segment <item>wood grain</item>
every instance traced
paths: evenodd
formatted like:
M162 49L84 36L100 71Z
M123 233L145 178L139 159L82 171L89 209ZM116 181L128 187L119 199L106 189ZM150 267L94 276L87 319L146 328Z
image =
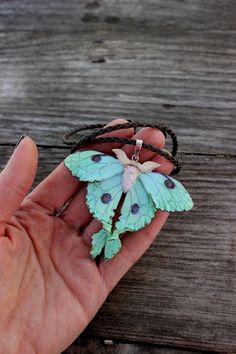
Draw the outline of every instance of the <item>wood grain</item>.
M114 342L113 344L105 344L107 340L89 339L81 339L76 341L73 345L61 354L195 354L202 354L200 352L169 348L158 347L145 344L138 344L140 345L135 344Z
M125 28L127 32L132 27L137 29L150 28L154 29L158 28L166 31L171 30L184 30L188 29L207 30L236 30L235 16L236 10L235 1L231 0L218 1L212 0L205 1L197 0L186 1L176 0L163 1L161 0L151 0L147 1L137 0L71 0L68 2L61 0L37 0L33 2L29 0L21 0L20 3L16 0L6 0L1 1L0 12L0 30L20 31L24 30L35 31L52 31L63 32L79 30L84 27L87 28L110 28L112 27Z
M164 122L172 127L179 136L181 156L185 163L183 170L178 178L185 183L192 194L195 204L194 211L187 213L173 214L164 229L148 251L117 286L84 334L65 354L78 353L152 353L189 354L193 351L236 352L236 224L235 220L236 204L236 149L235 96L236 48L235 41L236 19L236 2L232 0L219 1L183 0L69 0L35 0L2 0L0 6L0 168L4 166L15 144L22 132L26 132L34 138L40 147L39 169L34 186L51 171L69 152L63 146L61 137L66 131L84 123L106 122L116 117ZM114 339L114 344L108 347L102 343L104 338Z
M1 42L0 63L0 128L1 132L0 143L15 143L15 134L21 135L22 130L35 137L38 143L44 145L62 145L61 136L69 129L85 122L103 122L119 116L130 118L164 122L176 130L180 138L180 148L187 152L214 154L236 154L235 98L236 92L235 86L236 52L234 33L216 32L157 33L143 32L101 31L103 32L61 34L45 33L2 33L0 37Z
M236 229L235 217L236 193L236 158L182 155L185 165L183 171L178 177L191 192L195 205L194 210L188 213L172 214L166 226L152 246L139 262L128 273L111 294L107 301L89 327L85 334L89 336L98 336L126 340L133 342L142 342L201 350L230 351L236 351L236 265L235 261L236 247L235 237ZM53 148L40 148L40 161L37 182L46 176L67 154L68 150ZM1 163L5 164L10 152L9 147L0 146Z
M125 337L130 340L139 340L166 345L174 344L182 347L231 352L236 352L236 302L236 268L235 257L236 247L235 236L236 232L235 213L236 197L235 160L215 158L205 158L201 159L197 156L185 156L186 164L182 179L191 191L195 202L195 209L190 213L172 215L164 230L150 249L114 291L90 327L88 333L97 335L106 333L115 338L122 338L124 334L123 328L128 328Z

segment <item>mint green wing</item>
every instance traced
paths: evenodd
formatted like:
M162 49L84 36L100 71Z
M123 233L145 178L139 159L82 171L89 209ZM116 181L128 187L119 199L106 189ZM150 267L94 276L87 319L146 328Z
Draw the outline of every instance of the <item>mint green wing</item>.
M84 150L72 154L66 157L64 161L65 166L69 169L72 175L83 181L91 182L96 181L100 181L122 173L124 169L123 165L121 164L119 160L109 155L93 150Z
M110 234L106 230L102 228L96 233L92 235L92 245L90 253L91 254L93 258L97 257L102 251L105 246L107 238L108 238Z
M121 210L121 214L118 221L116 222L115 227L119 232L132 231L136 231L142 228L146 225L149 224L154 216L156 208L154 204L150 195L146 191L138 177L135 183L127 193Z
M99 253L100 255L104 247L104 256L105 260L108 260L118 253L121 247L121 242L119 237L119 233L115 229L113 233L110 233L104 229L101 229L96 233L92 235L92 245L90 253L94 259Z
M160 209L164 211L170 211L168 212L190 210L193 206L193 202L188 192L182 184L173 178L163 174L155 172L151 172L147 173L140 173L139 178L143 185L146 191L151 197L157 209Z
M88 183L87 189L86 202L89 209L95 218L102 222L104 229L111 233L112 225L112 217L114 216L116 207L117 207L123 192L122 187L122 173L101 181L90 183Z

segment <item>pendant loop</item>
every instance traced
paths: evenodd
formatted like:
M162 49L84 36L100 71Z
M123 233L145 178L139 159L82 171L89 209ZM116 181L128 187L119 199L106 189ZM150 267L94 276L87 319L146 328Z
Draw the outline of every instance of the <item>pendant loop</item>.
M136 139L135 151L132 157L133 162L134 161L138 161L139 159L139 154L141 150L143 142L144 141L140 139Z

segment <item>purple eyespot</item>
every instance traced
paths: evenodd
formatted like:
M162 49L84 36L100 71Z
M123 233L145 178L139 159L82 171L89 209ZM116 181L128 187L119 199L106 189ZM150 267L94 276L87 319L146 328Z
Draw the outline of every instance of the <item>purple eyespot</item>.
M94 154L91 158L92 161L95 162L100 162L101 160L101 155L97 154L95 156Z
M131 208L131 212L132 214L136 214L139 210L140 208L138 204L136 203L132 205Z
M105 204L109 203L111 200L112 199L110 194L108 193L104 193L101 198L101 201Z
M170 189L174 189L175 187L175 186L174 182L170 179L166 179L164 182L165 186Z

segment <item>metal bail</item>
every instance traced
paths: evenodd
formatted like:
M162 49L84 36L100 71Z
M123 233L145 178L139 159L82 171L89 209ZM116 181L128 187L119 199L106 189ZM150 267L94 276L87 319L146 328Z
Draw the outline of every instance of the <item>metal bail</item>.
M143 144L143 140L139 139L136 139L135 151L133 157L132 155L132 160L137 161L139 160L139 154L141 150Z

